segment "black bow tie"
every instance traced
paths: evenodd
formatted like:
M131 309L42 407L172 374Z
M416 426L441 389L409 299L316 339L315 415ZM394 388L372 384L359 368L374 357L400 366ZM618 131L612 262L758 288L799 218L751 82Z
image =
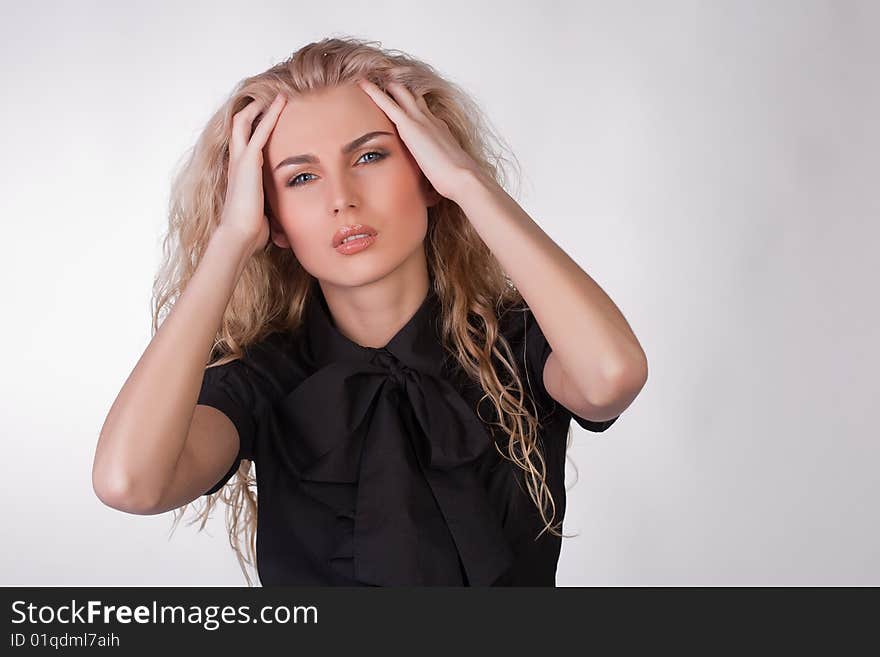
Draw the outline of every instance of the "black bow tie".
M289 430L276 447L287 470L300 481L357 484L352 531L331 556L353 559L354 577L362 583L386 586L463 583L462 568L470 585L490 585L513 564L513 553L475 467L492 443L484 425L443 372L444 353L434 322L439 315L439 301L431 290L417 312L383 349L361 347L342 335L334 325L319 287L306 308L304 335L317 368L280 402L280 414Z

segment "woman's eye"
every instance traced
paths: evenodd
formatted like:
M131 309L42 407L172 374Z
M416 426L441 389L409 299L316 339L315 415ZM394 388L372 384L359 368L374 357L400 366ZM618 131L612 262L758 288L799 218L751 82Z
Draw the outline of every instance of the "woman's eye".
M308 173L307 173L299 174L288 182L286 186L289 187L299 186L305 182L296 182L303 176L313 175Z
M286 185L288 187L300 186L310 181L308 180L301 180L301 176L312 176L313 174L306 172L299 174L290 180ZM370 155L376 155L377 157L362 162L365 164L378 161L386 157L388 153L375 151L371 151L363 154L359 159L359 161L363 158Z

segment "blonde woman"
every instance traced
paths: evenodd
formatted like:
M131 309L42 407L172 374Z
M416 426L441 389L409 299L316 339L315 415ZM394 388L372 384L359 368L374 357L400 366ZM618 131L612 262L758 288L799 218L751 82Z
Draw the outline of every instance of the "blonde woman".
M129 513L154 514L175 510L177 524L187 504L203 497L202 526L218 498L226 504L230 541L250 585L247 565L255 566L262 585L430 586L554 585L565 506L564 466L572 419L591 432L605 431L647 382L647 359L630 327L609 297L504 191L503 159L486 120L466 93L415 57L355 38L330 38L306 45L281 64L241 82L204 130L173 186L164 264L155 282L152 340L119 394L101 430L93 470L94 489L104 503Z

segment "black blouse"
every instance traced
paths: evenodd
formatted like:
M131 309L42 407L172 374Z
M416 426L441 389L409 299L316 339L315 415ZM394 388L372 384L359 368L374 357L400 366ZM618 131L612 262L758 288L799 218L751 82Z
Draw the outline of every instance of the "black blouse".
M206 369L197 404L213 406L228 416L238 431L241 451L227 473L205 495L218 491L234 474L243 458L255 462L257 490L257 569L261 585L422 586L553 585L562 540L546 531L535 541L544 524L527 491L522 469L501 457L490 443L493 439L506 454L507 437L489 425L496 412L477 384L470 382L443 349L435 321L440 315L438 298L432 289L415 314L383 349L358 346L337 330L319 285L313 286L301 326L290 332L277 332L246 348L241 359ZM571 419L592 432L605 431L617 418L600 423L575 416L549 396L543 384L543 366L552 349L527 305L506 311L498 321L515 354L523 384L544 421L539 434L558 521L565 513L564 463L567 432Z

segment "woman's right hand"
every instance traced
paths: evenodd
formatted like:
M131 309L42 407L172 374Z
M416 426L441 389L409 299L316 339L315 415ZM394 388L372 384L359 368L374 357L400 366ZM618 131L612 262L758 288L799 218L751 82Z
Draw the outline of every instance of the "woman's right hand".
M254 100L234 115L229 146L230 156L226 196L220 223L220 227L232 232L253 246L254 254L267 244L270 232L268 219L265 214L263 183L262 179L263 149L287 100L284 94L278 94L273 102L266 108L255 129L252 126L256 117L264 108L264 104Z

